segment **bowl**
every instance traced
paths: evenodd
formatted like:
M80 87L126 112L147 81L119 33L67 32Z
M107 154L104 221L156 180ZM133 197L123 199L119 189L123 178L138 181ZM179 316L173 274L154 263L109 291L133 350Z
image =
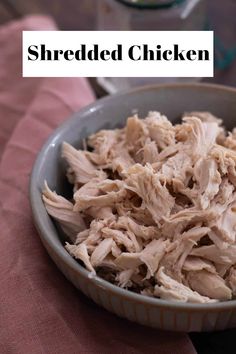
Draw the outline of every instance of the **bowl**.
M209 111L223 119L227 128L231 129L236 123L236 89L222 86L205 84L170 84L164 85L143 87L101 99L88 106L76 113L53 133L43 147L37 158L32 172L30 186L30 199L34 221L42 242L53 260L65 276L79 289L99 305L119 316L123 317L141 324L165 330L190 332L195 331L208 331L221 330L236 326L236 300L225 302L202 304L183 303L152 298L134 293L114 285L96 276L91 277L88 271L69 255L63 246L62 237L53 221L47 213L41 198L41 193L45 178L52 189L63 195L68 196L68 185L65 175L65 166L60 156L61 142L66 141L77 147L81 147L82 139L99 130L105 128L111 129L123 126L128 116L137 111L142 118L150 111L158 110L165 114L172 121L176 120L185 112L198 110Z

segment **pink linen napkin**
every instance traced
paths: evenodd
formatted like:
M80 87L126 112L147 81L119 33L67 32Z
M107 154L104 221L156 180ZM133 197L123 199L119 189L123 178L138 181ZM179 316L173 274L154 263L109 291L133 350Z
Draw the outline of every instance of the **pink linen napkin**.
M30 79L21 77L21 30L26 29L55 29L55 25L50 18L39 16L32 16L6 25L0 29L0 193L1 197L0 212L1 224L0 243L0 353L8 354L59 354L82 353L134 353L187 354L196 353L187 335L183 334L168 333L140 326L119 318L100 308L84 296L67 281L50 259L42 245L32 223L28 194L29 176L36 156L43 143L52 130L75 111L95 99L86 79L60 78Z

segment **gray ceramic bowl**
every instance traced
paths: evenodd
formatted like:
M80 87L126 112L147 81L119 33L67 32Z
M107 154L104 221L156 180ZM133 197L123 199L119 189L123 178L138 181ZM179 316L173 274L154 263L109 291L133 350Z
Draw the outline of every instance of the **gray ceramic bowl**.
M34 221L44 246L58 267L71 282L86 295L108 310L120 316L142 324L166 330L181 331L207 331L220 330L236 326L236 300L212 304L189 304L165 301L136 294L113 285L98 277L90 278L88 272L66 252L61 241L60 236L53 222L47 213L42 202L41 195L44 180L46 179L51 188L64 195L68 194L68 185L65 178L65 167L60 157L61 142L66 141L78 147L82 139L102 128L112 128L124 125L126 118L135 111L139 112L140 116L145 116L149 110L158 110L165 114L173 121L179 118L183 112L197 110L206 110L223 118L226 125L230 130L236 123L236 89L221 86L198 84L179 84L145 87L119 94L99 100L83 109L68 120L53 133L42 149L35 163L31 178L30 195Z

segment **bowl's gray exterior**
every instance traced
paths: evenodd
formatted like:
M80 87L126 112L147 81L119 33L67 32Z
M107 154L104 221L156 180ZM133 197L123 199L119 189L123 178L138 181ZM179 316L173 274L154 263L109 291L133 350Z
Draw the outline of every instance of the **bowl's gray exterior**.
M77 113L56 130L45 144L36 161L31 175L30 198L34 221L42 241L48 252L58 267L71 282L84 293L106 309L130 320L161 329L177 331L206 331L219 330L236 326L236 301L204 305L205 304L186 304L150 298L121 289L97 277L89 278L89 273L72 258L65 250L59 237L57 229L51 219L47 214L41 199L41 192L45 179L51 188L64 195L68 193L65 175L65 167L60 158L60 151L62 140L79 147L82 139L102 128L113 128L124 125L127 117L137 111L142 118L146 115L148 111L157 110L167 115L172 121L176 120L185 112L196 110L209 111L224 119L225 124L229 129L236 125L236 90L221 86L197 84L176 84L174 85L166 85L146 87L123 93L99 100Z

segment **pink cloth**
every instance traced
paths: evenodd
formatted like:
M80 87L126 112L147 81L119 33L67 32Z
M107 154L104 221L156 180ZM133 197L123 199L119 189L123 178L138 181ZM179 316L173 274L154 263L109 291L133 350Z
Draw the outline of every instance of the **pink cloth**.
M43 143L52 131L57 126L73 112L92 101L94 97L86 80L69 78L26 79L21 77L21 29L54 29L55 25L46 17L35 16L8 24L0 29L0 193L1 197L0 212L1 221L0 268L0 353L23 354L118 353L172 353L191 354L195 351L187 335L161 332L130 323L117 317L98 307L72 286L59 271L48 256L41 243L32 222L28 196L29 176L36 156Z

